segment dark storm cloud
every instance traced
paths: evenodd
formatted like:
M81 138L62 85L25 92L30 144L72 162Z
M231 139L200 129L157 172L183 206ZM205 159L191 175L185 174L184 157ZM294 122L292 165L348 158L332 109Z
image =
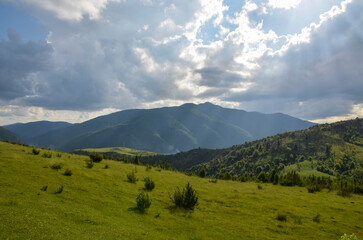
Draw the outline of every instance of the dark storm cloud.
M50 44L48 44L44 41L34 42L36 41L23 42L21 36L12 29L8 29L8 40L4 40L0 42L0 99L5 100L10 100L25 96L33 93L33 89L35 82L31 75L33 73L46 70L50 65L51 57L53 50Z

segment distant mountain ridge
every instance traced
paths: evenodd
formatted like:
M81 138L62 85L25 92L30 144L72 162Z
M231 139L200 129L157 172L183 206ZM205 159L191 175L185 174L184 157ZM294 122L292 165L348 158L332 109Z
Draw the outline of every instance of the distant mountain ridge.
M168 107L152 109L140 109L126 110L95 118L82 123L60 128L32 138L27 139L27 143L38 146L54 148L65 151L71 151L75 149L110 147L125 147L161 153L172 153L189 150L195 148L223 148L283 132L305 129L316 124L283 114L265 114L225 108L208 103L198 105L189 103L176 107Z
M21 141L21 140L18 136L6 129L2 127L0 127L0 141L4 141L15 142L20 143Z
M35 121L37 122L21 123L17 123L3 126L3 129L4 128L8 130L15 134L25 141L31 138L33 138L47 133L54 130L61 128L67 127L72 125L71 123L65 122L60 122L40 121Z

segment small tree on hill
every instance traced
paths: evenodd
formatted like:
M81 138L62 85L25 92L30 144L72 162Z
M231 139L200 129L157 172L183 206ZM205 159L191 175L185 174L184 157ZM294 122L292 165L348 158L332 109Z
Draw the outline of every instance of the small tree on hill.
M34 155L38 155L40 152L40 150L34 148L33 147L32 152Z
M89 156L92 161L96 163L98 163L102 161L104 157L102 157L104 156L96 153L91 153Z
M137 196L136 200L137 208L140 212L144 213L151 205L151 201L148 194L143 192L142 192Z
M136 183L138 179L137 178L134 171L131 172L127 174L127 178L128 182L132 183Z
M274 182L275 176L276 174L277 176L277 172L276 169L273 169L273 170L269 176L269 182L272 182L270 183Z
M170 196L170 198L175 205L182 208L189 209L193 210L194 208L198 203L198 197L197 193L190 184L188 182L184 189L177 188L172 196Z
M206 175L206 171L204 167L202 167L202 168L198 174L199 177L204 178Z
M149 177L147 177L144 179L145 183L144 185L146 190L151 191L155 188L155 184L153 180Z
M141 163L138 156L135 156L134 162L132 162L136 165L141 165Z

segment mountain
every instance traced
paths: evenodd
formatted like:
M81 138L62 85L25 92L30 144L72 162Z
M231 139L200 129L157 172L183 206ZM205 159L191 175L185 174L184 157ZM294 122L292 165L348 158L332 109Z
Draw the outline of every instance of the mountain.
M51 131L65 127L69 127L73 124L66 122L56 122L42 121L38 121L36 122L22 123L18 123L4 126L2 127L14 133L22 139L27 140L47 133Z
M2 127L0 127L0 141L18 142L22 142L21 141L18 136L6 129Z
M37 137L29 139L29 143L39 146L56 148L65 151L70 151L76 149L110 147L125 147L161 153L172 153L189 150L195 148L223 148L283 132L308 128L315 124L282 114L265 114L225 108L208 103L198 105L192 104L185 104L178 107L170 107L151 109L141 109L127 110L100 117L78 124L52 131Z
M308 174L337 176L341 175L352 176L363 179L363 119L358 119L329 124L317 125L305 130L284 133L240 145L233 146L229 148L217 150L205 149L196 149L186 152L173 155L168 155L153 157L142 158L141 161L145 163L157 164L161 162L168 162L171 166L180 170L198 173L201 168L205 168L208 175L213 176L228 172L233 175L240 176L247 174L256 176L262 171L269 172L275 169L279 171L295 170L306 175Z

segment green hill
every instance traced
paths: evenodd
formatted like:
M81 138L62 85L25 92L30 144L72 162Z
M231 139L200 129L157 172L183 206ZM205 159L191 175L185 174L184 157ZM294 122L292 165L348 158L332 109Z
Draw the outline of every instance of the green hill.
M133 157L137 156L141 157L150 156L155 156L159 154L151 152L141 150L137 150L128 148L120 147L114 147L112 148L94 148L82 149L74 150L73 153L78 154L84 155L88 155L91 153L96 153L105 155L108 158L114 159L126 157Z
M207 178L189 177L184 174L155 168L147 171L145 166L137 166L120 162L107 160L95 164L93 168L86 168L85 161L89 157L41 149L39 155L34 155L31 147L0 142L0 234L2 239L339 239L341 235L355 233L361 238L363 222L362 216L363 196L356 195L346 198L337 195L335 191L324 190L313 194L307 192L305 188L297 187L285 187L269 184L244 183L221 180L214 182ZM169 196L177 186L183 187L188 181L195 188L199 197L199 203L193 211L174 208ZM143 191L145 177L150 177L155 183L155 189L148 193L152 201L150 208L144 215L136 210L136 196ZM135 171L139 181L133 184L126 181L126 174ZM63 175L67 168L72 172L71 176Z
M228 172L236 176L240 176L247 174L256 176L262 171L269 172L275 169L282 172L289 170L296 170L303 175L315 174L316 175L326 175L337 176L341 175L354 176L363 180L363 119L354 119L356 120L345 121L329 124L318 125L305 130L284 133L240 145L236 145L230 148L218 150L198 149L174 155L169 155L154 157L147 157L141 160L154 164L159 162L166 161L173 167L185 171L191 171L197 174L203 166L206 170L208 175L213 176Z
M170 107L151 109L126 110L103 116L78 124L52 131L42 135L29 139L27 143L48 148L53 148L65 151L71 151L75 149L115 147L123 146L129 148L138 149L160 153L172 153L189 150L195 148L222 148L283 132L308 128L315 124L281 114L264 114L224 108L208 103L196 105L192 104L186 104L176 107Z

